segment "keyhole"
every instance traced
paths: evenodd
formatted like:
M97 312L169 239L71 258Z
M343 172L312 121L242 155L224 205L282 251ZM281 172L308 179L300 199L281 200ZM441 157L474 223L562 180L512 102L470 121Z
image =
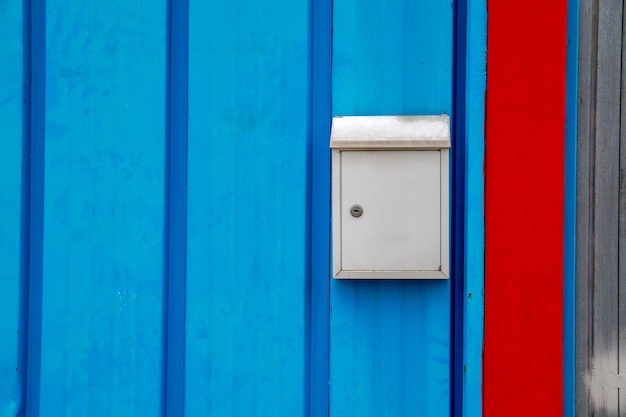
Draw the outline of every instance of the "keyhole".
M355 204L350 208L350 212L353 217L357 218L362 216L363 212L363 207L357 204Z

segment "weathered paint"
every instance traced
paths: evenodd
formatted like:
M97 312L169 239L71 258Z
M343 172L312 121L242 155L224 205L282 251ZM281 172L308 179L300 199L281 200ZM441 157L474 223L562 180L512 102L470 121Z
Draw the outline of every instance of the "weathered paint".
M486 202L485 319L484 408L485 416L563 415L563 272L564 148L567 0L549 2L541 1L511 2L489 1L486 150Z

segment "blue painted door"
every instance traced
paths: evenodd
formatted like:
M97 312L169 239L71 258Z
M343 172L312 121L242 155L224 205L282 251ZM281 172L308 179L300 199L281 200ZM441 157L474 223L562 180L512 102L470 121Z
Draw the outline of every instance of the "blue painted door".
M76 2L69 0L0 1L0 49L6 62L0 67L0 288L6 301L0 315L0 416L134 416L138 415L293 416L449 416L451 389L451 281L333 281L330 277L330 153L328 147L331 115L452 114L453 5L443 0L379 0L291 1L225 0Z

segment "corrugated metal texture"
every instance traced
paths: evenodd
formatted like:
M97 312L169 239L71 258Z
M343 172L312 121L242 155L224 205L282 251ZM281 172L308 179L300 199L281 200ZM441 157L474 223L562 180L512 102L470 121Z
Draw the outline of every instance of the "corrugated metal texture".
M9 64L2 67L1 103L3 172L1 201L2 288L7 299L2 314L2 413L19 416L28 403L28 415L155 415L180 412L184 393L187 414L303 415L313 406L319 416L328 412L323 402L310 405L310 360L314 352L316 368L327 369L327 315L315 313L317 349L311 353L310 228L311 76L309 4L276 5L240 4L192 4L188 40L186 12L179 2L83 4L37 1L2 5L2 51ZM181 281L179 237L188 237L187 283ZM187 89L184 81L189 77L189 159L186 153L186 111ZM317 378L313 398L324 397L328 377ZM317 149L328 155L328 131L319 137ZM317 279L328 285L328 267L319 264ZM318 292L315 305L327 312L328 298ZM188 193L189 219L176 199ZM328 252L329 240L317 238L317 253ZM173 189L189 174L189 190ZM28 355L28 378L17 358ZM319 47L320 60L331 52L329 44ZM317 113L322 124L329 126L330 114ZM320 25L330 30L330 13ZM177 227L187 223L190 229L182 235ZM186 63L187 40L193 50ZM330 79L329 65L321 76Z
M331 282L330 414L334 416L357 415L399 415L448 416L450 411L450 282L405 282L389 281L369 282L345 280ZM338 0L334 2L333 30L333 115L439 114L452 112L453 7L445 2L372 1L365 5L358 1Z
M18 348L20 339L19 326L20 293L21 227L21 199L23 158L22 125L22 112L24 96L22 33L22 2L13 1L0 5L0 54L3 58L3 63L0 68L0 164L2 175L0 175L0 293L3 301L0 316L0 416L4 417L17 415L23 406L20 377L25 371Z
M331 73L331 0L266 3L251 0L126 2L10 1L0 4L0 48L6 61L0 69L0 258L0 287L6 300L0 314L0 415L56 416L147 415L328 415L330 392L333 415L448 415L450 411L451 282L330 282L330 161L331 75L334 79L334 114L439 114L452 112L453 5L448 2L335 2L335 68ZM467 77L485 82L481 65ZM479 200L474 201L474 222L483 213ZM482 100L470 106L482 116ZM471 165L476 174L483 166L477 159ZM482 147L476 145L474 158L482 157ZM481 242L481 227L473 236ZM474 324L483 317L473 312ZM481 367L476 356L472 370Z
M185 408L187 415L224 415L271 416L304 415L308 402L308 324L306 307L309 288L306 281L307 149L309 102L309 8L304 2L215 1L209 2L191 0L190 5L189 38L189 112L188 205Z
M162 309L164 270L164 253L166 130L166 1L145 3L113 0L105 5L99 3L58 1L46 5L46 66L32 71L45 71L45 186L43 192L43 230L40 412L46 415L157 415L161 409Z
M580 29L577 201L577 350L576 409L578 415L613 416L623 411L623 405L626 401L626 392L621 381L626 337L625 324L626 276L622 260L626 258L624 225L626 221L626 194L624 178L626 143L624 128L625 112L622 99L625 86L623 24L624 4L622 0L590 0L581 2Z

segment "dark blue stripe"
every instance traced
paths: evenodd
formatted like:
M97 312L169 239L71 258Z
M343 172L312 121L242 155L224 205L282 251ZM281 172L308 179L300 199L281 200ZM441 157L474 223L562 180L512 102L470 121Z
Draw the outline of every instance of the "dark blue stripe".
M165 342L165 373L164 377L165 395L164 412L169 417L182 417L184 413L185 361L185 311L186 289L187 195L188 75L188 17L189 5L188 0L170 0L168 7L169 24L168 31L168 162L167 172L168 176L167 196L168 200L167 217L167 265L166 302L164 338Z
M30 119L28 135L30 164L29 169L30 175L26 183L29 191L29 209L29 223L27 232L28 248L28 310L27 346L26 417L39 416L41 356L42 303L44 190L45 138L45 90L46 56L45 50L46 40L45 0L32 0L31 4L25 3L26 25L25 31L30 34L29 45L26 49L25 56L29 56L27 79L30 78L29 92L30 100Z
M451 208L451 251L452 257L451 267L452 287L451 338L453 342L451 360L451 382L452 386L451 407L451 416L462 417L464 353L463 330L464 330L463 311L465 289L464 284L464 230L465 218L464 214L465 200L466 108L465 102L466 82L467 11L467 1L455 1L454 46L454 71L453 90L455 107L452 128L453 141L451 151L452 189Z
M30 261L30 214L31 142L31 81L32 77L31 70L31 9L30 0L24 0L22 5L23 9L23 77L22 136L22 166L21 207L20 274L19 303L18 344L18 362L17 366L19 383L19 400L17 415L23 415L26 407L27 372L28 368L28 329Z
M327 417L329 413L329 318L330 240L330 152L329 148L331 109L331 54L332 0L310 0L310 60L311 64L310 83L310 107L308 148L309 180L307 233L310 291L309 311L310 329L310 369L310 417Z

